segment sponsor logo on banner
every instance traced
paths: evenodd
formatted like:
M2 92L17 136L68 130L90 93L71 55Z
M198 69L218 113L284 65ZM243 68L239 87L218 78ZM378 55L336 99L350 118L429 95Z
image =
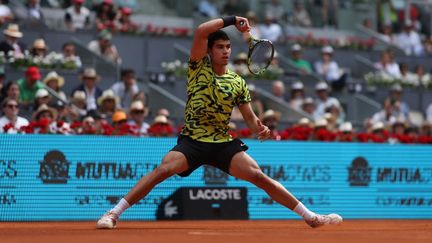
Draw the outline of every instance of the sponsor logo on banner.
M70 163L66 159L65 155L61 151L57 150L52 150L46 153L42 161L40 161L40 167L39 174L38 178L40 178L44 184L66 184L69 178L69 167Z
M192 200L242 200L241 195L241 190L239 189L189 189L189 199Z
M369 186L371 179L371 173L372 169L373 168L369 167L368 161L365 158L361 157L357 157L352 161L351 165L348 169L349 174L348 172L349 177L348 179L350 186L364 186L362 187Z

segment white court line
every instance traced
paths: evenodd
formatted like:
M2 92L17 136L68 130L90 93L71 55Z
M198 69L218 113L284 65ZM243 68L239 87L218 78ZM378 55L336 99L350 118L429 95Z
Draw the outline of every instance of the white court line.
M225 232L215 232L207 231L209 232L195 231L191 231L187 233L190 235L225 235L223 236L230 235L239 236L246 235L245 233L241 233Z

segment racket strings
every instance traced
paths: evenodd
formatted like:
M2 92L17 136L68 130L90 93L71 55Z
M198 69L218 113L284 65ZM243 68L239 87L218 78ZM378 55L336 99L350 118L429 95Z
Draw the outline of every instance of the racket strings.
M257 74L265 70L269 65L273 57L273 47L271 43L267 42L263 41L265 42L260 42L255 45L250 55L249 61L249 65L250 71L256 74Z

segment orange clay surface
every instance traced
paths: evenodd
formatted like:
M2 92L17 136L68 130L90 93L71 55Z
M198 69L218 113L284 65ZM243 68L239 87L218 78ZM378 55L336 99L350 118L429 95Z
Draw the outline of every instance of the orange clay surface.
M427 242L432 243L432 220L348 220L338 226L326 226L314 229L308 227L302 220L287 220L285 221L153 221L131 222L120 221L117 228L113 230L95 230L95 222L27 222L23 223L9 222L0 222L0 243L24 243L28 242L37 243L82 243L87 242L110 243L130 243L134 242L149 243L195 243L209 243L213 242L222 243L230 242L243 243L304 242L325 243L341 242L354 243L358 242L377 243L389 242L394 243L404 242L408 243Z

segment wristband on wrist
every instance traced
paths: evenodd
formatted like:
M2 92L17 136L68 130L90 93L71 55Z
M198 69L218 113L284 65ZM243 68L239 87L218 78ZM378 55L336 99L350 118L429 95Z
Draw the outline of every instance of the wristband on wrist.
M223 27L226 27L231 25L235 25L236 23L236 17L234 16L228 16L226 17L222 17L222 18L224 25Z

